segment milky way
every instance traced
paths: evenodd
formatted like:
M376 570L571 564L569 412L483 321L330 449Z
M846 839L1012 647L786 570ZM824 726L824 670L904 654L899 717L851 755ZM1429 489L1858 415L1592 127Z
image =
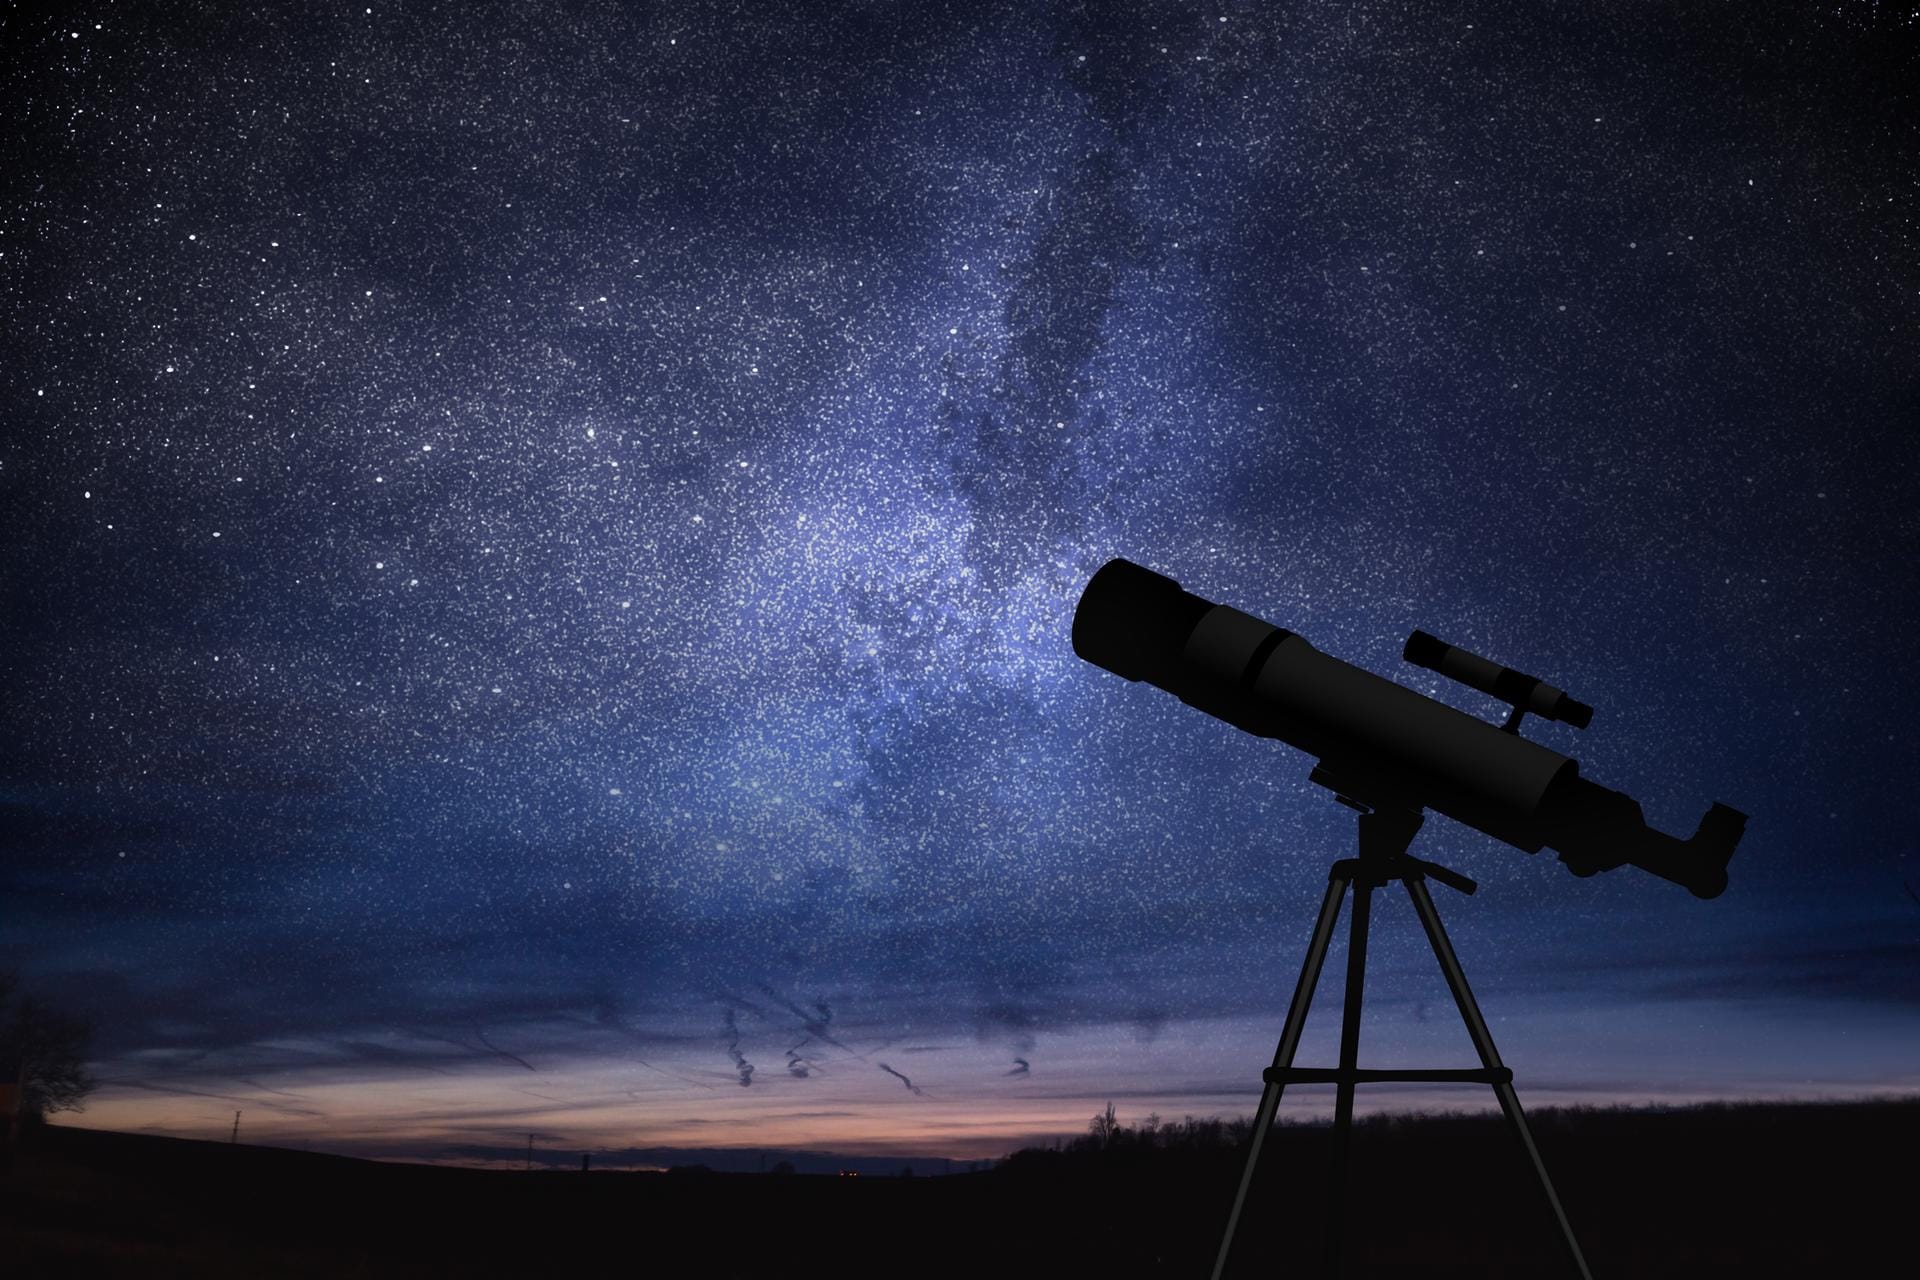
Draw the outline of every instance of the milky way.
M693 1114L833 1096L817 1133L868 1107L1044 1108L1124 1096L1232 1107L1263 1064L1329 860L1351 847L1351 817L1305 781L1310 761L1075 660L1066 638L1079 588L1121 554L1479 715L1493 704L1398 661L1415 626L1545 677L1598 708L1591 730L1528 729L1683 836L1715 798L1753 814L1726 898L1707 904L1628 868L1587 882L1437 820L1420 849L1483 880L1480 896L1441 902L1486 1005L1513 1014L1509 1056L1570 1097L1728 1096L1916 1087L1911 823L1916 334L1911 27L1892 17L1754 16L1738 31L1675 11L1540 16L1530 7L833 5L586 4L288 11L99 5L8 26L0 290L10 351L0 452L0 654L8 689L0 732L0 964L95 1020L104 1093L183 1129L208 1091L300 1111L423 1072L634 1096L572 1132L622 1142ZM1370 1029L1424 1047L1425 1005L1386 986ZM1430 970L1405 922L1382 924L1380 982Z

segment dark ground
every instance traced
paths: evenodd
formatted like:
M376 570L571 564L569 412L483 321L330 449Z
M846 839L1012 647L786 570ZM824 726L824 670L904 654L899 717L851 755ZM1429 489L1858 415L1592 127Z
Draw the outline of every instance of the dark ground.
M27 1135L0 1197L0 1269L9 1277L564 1275L619 1267L624 1274L767 1275L1205 1276L1238 1170L1233 1151L1026 1152L991 1172L943 1177L850 1179L740 1174L524 1173L385 1164L282 1150L54 1127ZM1744 1105L1668 1111L1543 1111L1529 1118L1596 1277L1831 1276L1899 1272L1912 1257L1920 1099L1843 1105ZM1554 1276L1569 1274L1511 1137L1496 1117L1377 1121L1355 1133L1353 1276ZM1318 1274L1328 1131L1291 1125L1275 1133L1234 1274L1270 1274L1282 1254L1296 1275Z

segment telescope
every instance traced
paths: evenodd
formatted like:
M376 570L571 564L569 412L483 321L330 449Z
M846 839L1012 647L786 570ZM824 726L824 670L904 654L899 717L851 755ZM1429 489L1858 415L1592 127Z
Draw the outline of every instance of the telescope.
M1113 559L1095 573L1082 594L1072 624L1072 646L1078 657L1132 681L1145 681L1250 734L1283 741L1319 759L1311 777L1350 803L1432 809L1531 854L1550 846L1573 874L1584 876L1630 864L1711 899L1726 888L1728 863L1744 831L1746 815L1716 801L1685 840L1651 828L1636 800L1580 776L1578 761L1518 735L1521 718L1528 713L1585 728L1593 710L1558 689L1416 630L1405 647L1405 658L1507 702L1513 713L1497 726L1322 652L1298 634L1185 591L1175 580L1123 559Z
M1744 831L1746 815L1716 801L1685 841L1651 828L1633 798L1580 777L1578 761L1519 736L1526 714L1586 728L1594 711L1562 690L1417 630L1408 638L1403 657L1507 703L1510 715L1498 726L1328 655L1290 631L1186 591L1174 580L1123 559L1113 559L1089 580L1074 615L1071 644L1078 657L1133 681L1145 681L1250 734L1282 741L1318 758L1310 779L1359 812L1358 857L1335 861L1272 1064L1266 1071L1243 1171L1211 1275L1223 1280L1262 1149L1287 1084L1335 1083L1333 1210L1326 1215L1325 1275L1336 1276L1349 1230L1344 1185L1356 1085L1392 1081L1489 1085L1519 1141L1577 1277L1593 1278L1528 1126L1516 1092L1425 883L1430 878L1469 894L1477 887L1469 878L1406 852L1429 807L1531 854L1550 846L1577 876L1632 864L1710 899L1725 890L1727 865ZM1357 1060L1372 893L1397 879L1407 891L1482 1064L1479 1069L1362 1069ZM1338 1067L1296 1067L1294 1060L1338 916L1349 889L1354 894Z

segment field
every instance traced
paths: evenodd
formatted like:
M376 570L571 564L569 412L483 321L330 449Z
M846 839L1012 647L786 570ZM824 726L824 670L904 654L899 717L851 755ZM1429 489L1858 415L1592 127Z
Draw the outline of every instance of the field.
M1106 1150L1026 1151L990 1172L899 1178L704 1173L519 1172L376 1163L321 1154L54 1127L29 1132L15 1156L0 1203L0 1268L10 1277L586 1275L617 1266L628 1274L839 1276L876 1271L903 1276L1205 1276L1239 1168L1233 1150L1116 1145ZM1884 1274L1912 1256L1920 1099L1851 1104L1735 1105L1670 1110L1543 1111L1531 1117L1543 1153L1598 1278ZM1376 1119L1355 1131L1347 1276L1555 1276L1569 1273L1511 1137L1496 1117ZM1325 1127L1283 1126L1273 1136L1233 1274L1318 1273L1329 1210Z

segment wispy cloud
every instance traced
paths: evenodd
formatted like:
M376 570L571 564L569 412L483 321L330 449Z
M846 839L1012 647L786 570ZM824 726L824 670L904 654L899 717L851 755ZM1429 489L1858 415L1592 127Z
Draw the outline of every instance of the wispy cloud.
M443 1067L436 1065L433 1059L436 1055L412 1053L370 1041L354 1039L338 1041L340 1047L361 1058L380 1063L388 1063L442 1075L452 1074Z
M923 1090L912 1083L911 1079L904 1074L894 1069L885 1062L877 1063L880 1069L899 1079L908 1090L918 1096L926 1096Z
M724 1024L728 1039L727 1052L738 1075L738 1083L743 1087L751 1087L755 1068L751 1062L746 1059L739 1047L740 1039L737 1024L737 1016L735 1010L730 1007L725 1011Z
M101 1079L100 1084L143 1091L163 1095L175 1095L207 1098L264 1108L289 1115L313 1119L325 1118L325 1112L307 1107L298 1106L249 1095L242 1095L132 1079Z
M612 1032L637 1045L644 1046L650 1044L644 1035L625 1020L609 996L602 994L596 1000L592 1025ZM669 1078L707 1089L716 1087L706 1082L669 1070L635 1054L626 1054L628 1059L647 1069Z
M483 1028L476 1025L474 1029L475 1036L484 1047L499 1057L517 1064L529 1071L537 1071L531 1063L515 1054L500 1048L489 1040L485 1034Z
M1010 1000L992 1000L983 1003L975 1009L974 1018L977 1036L983 1040L1003 1040L1018 1053L1030 1052L1035 1046L1038 1020L1033 1009L1025 1004Z
M837 1039L829 1030L834 1016L831 1007L822 999L815 1000L810 1008L805 1008L764 983L758 983L758 989L785 1009L798 1020L807 1036L850 1054L854 1051Z

